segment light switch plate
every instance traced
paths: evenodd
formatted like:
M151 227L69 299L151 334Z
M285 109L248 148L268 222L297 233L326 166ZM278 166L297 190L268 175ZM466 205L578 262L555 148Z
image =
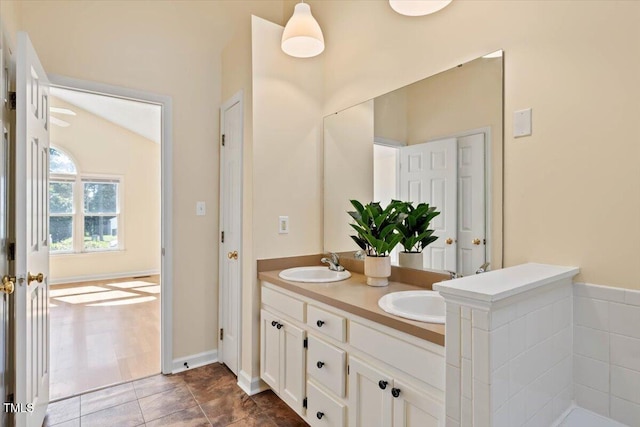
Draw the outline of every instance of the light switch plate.
M287 216L279 216L279 221L278 230L279 234L288 234L289 232L289 217Z
M204 201L200 201L196 202L196 215L198 216L202 216L206 215L206 205Z
M513 123L513 127L514 137L519 138L517 137L530 136L532 133L532 109L528 108L514 112Z

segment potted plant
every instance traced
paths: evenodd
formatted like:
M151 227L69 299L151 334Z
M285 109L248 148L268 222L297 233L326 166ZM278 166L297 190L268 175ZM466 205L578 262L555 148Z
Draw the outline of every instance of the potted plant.
M355 210L347 212L355 222L350 224L358 234L351 237L366 254L365 260L364 271L367 278L367 284L371 286L388 286L388 278L391 274L390 253L403 237L397 228L405 218L407 214L403 212L404 202L394 200L387 206L383 208L379 202L373 202L365 205L355 200L350 200Z
M429 229L430 224L433 219L440 214L435 208L426 203L420 203L415 208L411 202L406 202L400 209L406 214L402 222L397 227L402 236L401 243L404 249L399 255L399 264L404 267L419 269L423 269L423 256L422 251L430 244L437 240L438 236L433 236L434 230Z

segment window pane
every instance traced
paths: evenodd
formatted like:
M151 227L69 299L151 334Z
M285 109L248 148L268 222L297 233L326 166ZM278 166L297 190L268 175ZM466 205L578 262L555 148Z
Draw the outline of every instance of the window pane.
M117 213L117 201L118 183L107 183L85 182L84 185L84 212L87 214L94 214Z
M84 239L84 250L102 250L117 249L118 245L118 220L117 216L85 216L84 221L84 228L85 232Z
M50 148L50 173L67 174L77 174L77 170L75 164L69 156L62 152L54 148Z
M51 181L49 186L50 202L50 214L56 214L73 213L73 183L69 182L59 182Z
M51 252L72 251L73 247L73 216L55 216L49 218L50 224Z

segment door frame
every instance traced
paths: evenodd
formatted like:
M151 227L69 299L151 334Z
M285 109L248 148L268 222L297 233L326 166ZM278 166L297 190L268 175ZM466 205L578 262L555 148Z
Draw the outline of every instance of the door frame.
M219 173L220 187L219 202L222 201L224 185L224 161L225 151L221 149L222 136L224 132L223 125L224 122L223 117L224 111L236 103L239 103L242 112L241 117L240 147L241 157L244 157L244 112L243 89L233 95L220 106L219 146L220 148L220 168ZM240 245L240 259L241 263L239 268L240 282L240 286L238 294L237 321L238 326L237 355L237 376L239 380L242 369L242 310L243 288L242 261L243 249L242 251L243 233L242 221L240 221L241 226L239 231ZM224 260L223 242L219 238L218 242L219 262L218 274L219 272L219 284L218 295L221 296L221 291L224 281L222 264ZM240 172L239 188L241 201L243 200L243 181L244 162L240 161ZM221 327L223 318L223 310L220 296L218 299L218 331ZM224 217L224 213L221 202L219 204L219 231L223 231ZM224 341L220 339L220 334L217 334L218 338L218 349L219 359L222 359ZM243 202L241 202L239 215L241 219L243 216Z
M173 297L173 230L172 200L173 178L172 167L173 163L172 150L172 98L168 96L95 82L87 81L54 74L48 74L51 86L112 96L159 105L162 111L161 116L161 210L161 370L163 374L170 374L173 370Z
M492 262L491 258L493 243L493 226L492 203L493 199L492 172L493 139L490 125L485 127L477 128L436 138L431 139L425 142L427 143L447 138L454 138L458 139L464 137L481 133L485 133L485 172L484 176L485 204L485 234L486 238L485 251L485 262Z

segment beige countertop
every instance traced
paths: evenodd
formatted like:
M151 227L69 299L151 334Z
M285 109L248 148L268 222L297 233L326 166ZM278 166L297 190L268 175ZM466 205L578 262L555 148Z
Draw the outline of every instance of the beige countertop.
M445 342L445 326L441 324L436 324L413 321L386 313L378 305L378 300L384 295L392 292L414 290L422 290L426 288L397 282L391 282L385 287L373 287L366 285L366 279L364 275L352 272L351 278L339 282L325 283L303 283L284 280L277 275L281 270L259 272L258 278L287 290L318 301L345 311L439 345L444 346Z

